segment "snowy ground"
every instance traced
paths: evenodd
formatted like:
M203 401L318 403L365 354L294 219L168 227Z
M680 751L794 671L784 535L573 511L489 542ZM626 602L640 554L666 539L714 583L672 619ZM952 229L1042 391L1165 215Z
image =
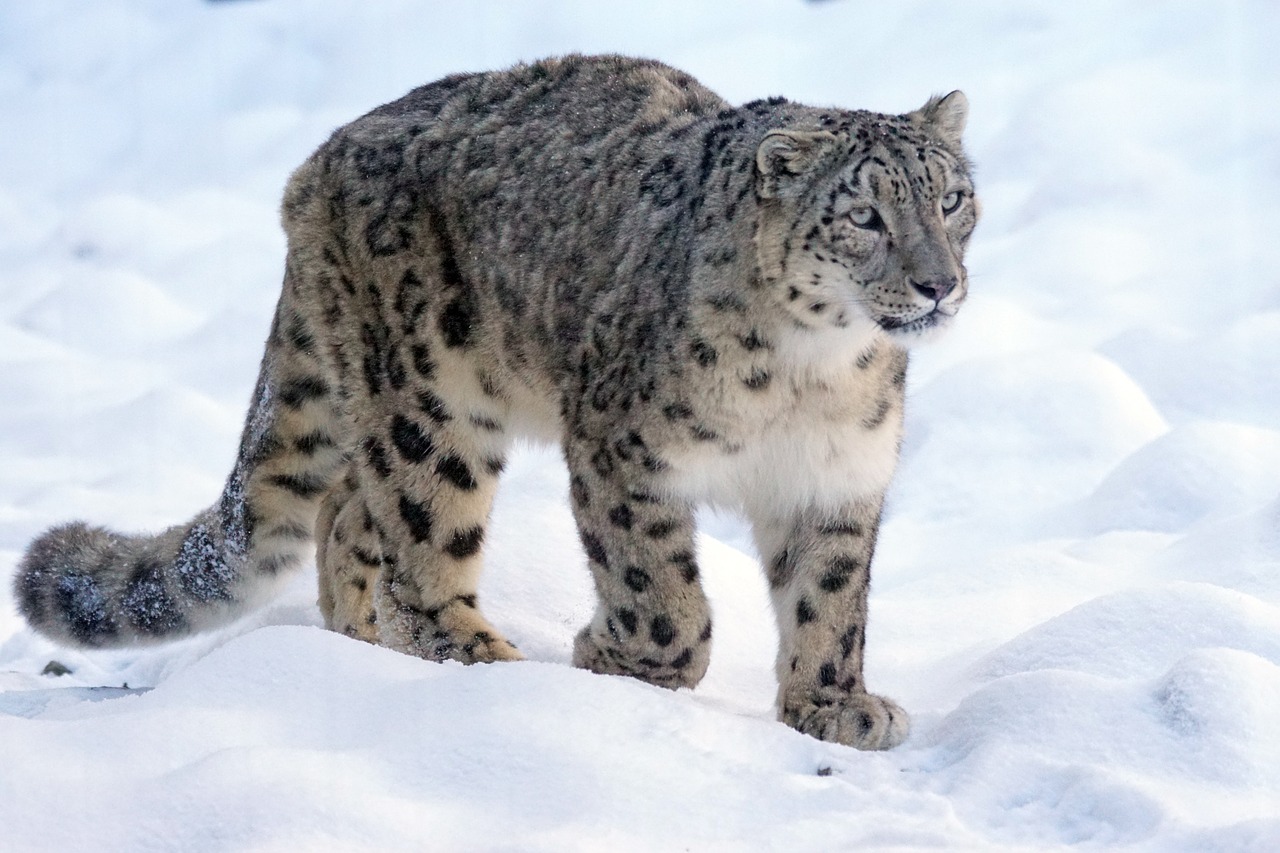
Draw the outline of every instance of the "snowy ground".
M877 557L868 663L871 686L899 699L916 718L912 739L890 754L862 754L802 737L771 720L773 630L757 565L738 521L708 516L699 548L718 621L715 664L698 691L674 693L570 669L569 641L592 607L587 575L566 504L566 480L552 451L518 455L503 485L482 594L493 616L535 662L478 668L428 664L320 631L311 573L247 625L157 651L83 654L56 649L21 626L5 583L0 600L0 840L3 850L746 850L1111 848L1268 851L1280 849L1280 247L1279 6L1259 2L765 2L179 2L172 0L43 1L0 5L0 574L8 576L27 540L48 524L77 517L128 529L155 529L186 518L215 497L229 468L280 277L283 246L274 208L288 172L335 126L431 78L572 50L642 53L682 66L735 102L778 93L800 100L905 112L933 93L963 87L974 107L968 136L987 213L971 250L972 295L953 334L914 361L906 446ZM73 673L40 675L53 658Z

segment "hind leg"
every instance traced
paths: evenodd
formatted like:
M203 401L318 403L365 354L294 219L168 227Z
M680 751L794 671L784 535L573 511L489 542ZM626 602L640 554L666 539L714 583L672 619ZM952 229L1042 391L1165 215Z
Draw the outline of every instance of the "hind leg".
M491 342L496 330L485 323L485 289L463 279L448 224L428 202L428 188L416 169L363 171L354 161L344 160L334 168L347 192L331 198L329 208L340 210L342 218L335 224L346 236L328 248L343 268L330 282L351 316L343 318L335 358L343 378L343 413L350 425L348 449L356 472L357 489L381 549L381 572L371 592L381 644L426 659L452 659L467 663L521 658L515 649L480 613L476 597L484 534L507 440L504 426L510 405L492 372L501 368ZM388 137L361 143L379 146L378 162L410 164L405 137ZM348 204L359 197L373 201L367 206Z
M428 659L453 659L466 663L522 659L519 653L478 610L477 592L485 530L500 471L505 443L499 407L455 374L453 383L420 384L413 395L414 405L396 409L380 418L366 416L361 424L363 435L355 460L359 473L359 492L368 508L375 536L381 544L382 570L372 594L380 641L391 648Z
M429 659L452 659L467 663L523 659L517 650L487 621L478 608L477 589L485 524L496 487L496 477L488 476L482 480L464 473L458 458L445 454L426 483L410 478L388 478L393 489L379 489L374 499L380 501L378 516L397 532L382 534L384 545L383 569L373 594L381 642L395 649Z
M382 546L371 517L359 493L354 471L350 473L325 497L316 524L317 555L316 560L319 585L319 602L326 628L376 644L379 639L373 596L383 565Z

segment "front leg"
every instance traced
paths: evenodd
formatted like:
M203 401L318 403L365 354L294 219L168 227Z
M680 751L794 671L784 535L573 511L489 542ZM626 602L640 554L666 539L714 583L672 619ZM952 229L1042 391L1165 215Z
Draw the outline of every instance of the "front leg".
M833 514L807 510L787 518L753 518L757 543L764 558L779 628L780 642L777 662L779 719L798 730L817 738L865 749L890 749L906 739L909 716L891 700L868 693L862 676L870 565L878 529L881 501L877 499L849 504Z
M701 586L694 551L694 516L690 504L664 496L653 477L665 464L651 453L639 433L623 431L604 439L572 438L564 446L570 471L573 509L600 601L593 619L575 638L573 664L598 673L627 675L667 688L692 687L700 681L709 663L711 626L709 606Z

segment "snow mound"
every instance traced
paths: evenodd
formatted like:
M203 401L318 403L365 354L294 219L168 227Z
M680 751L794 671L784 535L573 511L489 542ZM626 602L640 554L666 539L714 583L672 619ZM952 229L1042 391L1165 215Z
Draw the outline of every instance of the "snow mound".
M1237 422L1270 429L1280 422L1280 348L1274 345L1280 338L1280 310L1246 312L1240 319L1199 336L1177 328L1164 326L1132 328L1101 345L1100 351L1116 361L1141 382L1163 413L1175 422L1202 419Z
M933 772L948 769L945 792L954 797L961 819L983 821L993 835L1011 843L1116 845L1150 840L1161 826L1180 826L1189 838L1205 813L1227 815L1242 824L1259 821L1241 836L1275 836L1274 805L1280 795L1280 762L1274 748L1255 749L1263 732L1275 730L1280 686L1280 666L1256 655L1229 649L1206 649L1179 658L1156 679L1114 679L1086 673L1042 670L999 677L970 695L931 732ZM1167 842L1182 833L1166 833Z
M1280 609L1249 596L1205 583L1177 583L1155 588L1126 590L1087 602L1024 633L987 656L976 668L978 677L989 678L1041 670L1068 670L1106 677L1149 676L1170 666L1173 661L1200 648L1228 648L1252 653L1280 665Z
M1273 605L1280 604L1280 593L1275 580L1280 577L1280 497L1256 511L1197 525L1179 539L1152 557L1151 564L1161 576L1173 579L1210 582L1256 596Z
M703 708L686 692L672 693L629 679L602 677L558 665L530 663L476 667L423 662L314 628L263 628L225 644L144 695L63 708L44 714L42 728L13 745L11 759L40 755L48 758L23 777L0 780L0 799L7 803L6 837L17 849L97 847L190 849L218 843L243 849L402 849L423 844L440 849L473 847L488 837L497 849L564 850L696 847L734 838L785 837L799 831L818 848L876 838L895 822L861 783L894 773L884 756L865 756L813 740L768 721ZM77 822L50 826L43 820L66 780L57 757L89 749L100 757L78 777ZM936 841L946 832L963 834L936 795L912 795L922 817L937 823L894 833L906 843ZM134 812L167 815L162 825L120 819ZM0 737L12 733L13 722L0 716Z
M83 347L111 354L136 353L151 345L188 334L200 325L200 319L168 297L163 290L147 279L129 272L87 268L68 280L58 291L35 303L17 319L22 327L70 347ZM64 310L68 300L80 306L79 311L70 314Z
M894 492L898 511L939 519L970 517L983 508L973 499L977 489L1020 508L1052 506L1090 491L1112 467L1138 448L1166 431L1167 425L1137 384L1112 362L1093 353L1070 350L1018 354L1016 358L998 360L971 359L940 374L908 398L908 435Z
M1211 515L1226 516L1243 512L1280 492L1280 433L1238 424L1196 422L1177 427L1132 454L1112 471L1086 502L1081 516L1088 520L1090 534L1120 529L1141 529L1168 532L1180 530Z
M1222 779L1225 783L1243 787L1258 784L1280 794L1280 747L1264 735L1280 724L1280 670L1273 655L1270 659L1232 648L1200 649L1180 658L1159 680L1152 691L1164 723L1182 738L1187 758L1197 776Z

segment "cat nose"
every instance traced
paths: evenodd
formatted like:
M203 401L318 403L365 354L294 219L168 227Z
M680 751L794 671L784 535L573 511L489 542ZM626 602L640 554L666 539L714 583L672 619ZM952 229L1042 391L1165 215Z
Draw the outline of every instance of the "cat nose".
M924 281L908 280L912 288L927 298L932 300L936 303L940 302L948 296L958 285L958 279L954 276L942 278L932 279Z

